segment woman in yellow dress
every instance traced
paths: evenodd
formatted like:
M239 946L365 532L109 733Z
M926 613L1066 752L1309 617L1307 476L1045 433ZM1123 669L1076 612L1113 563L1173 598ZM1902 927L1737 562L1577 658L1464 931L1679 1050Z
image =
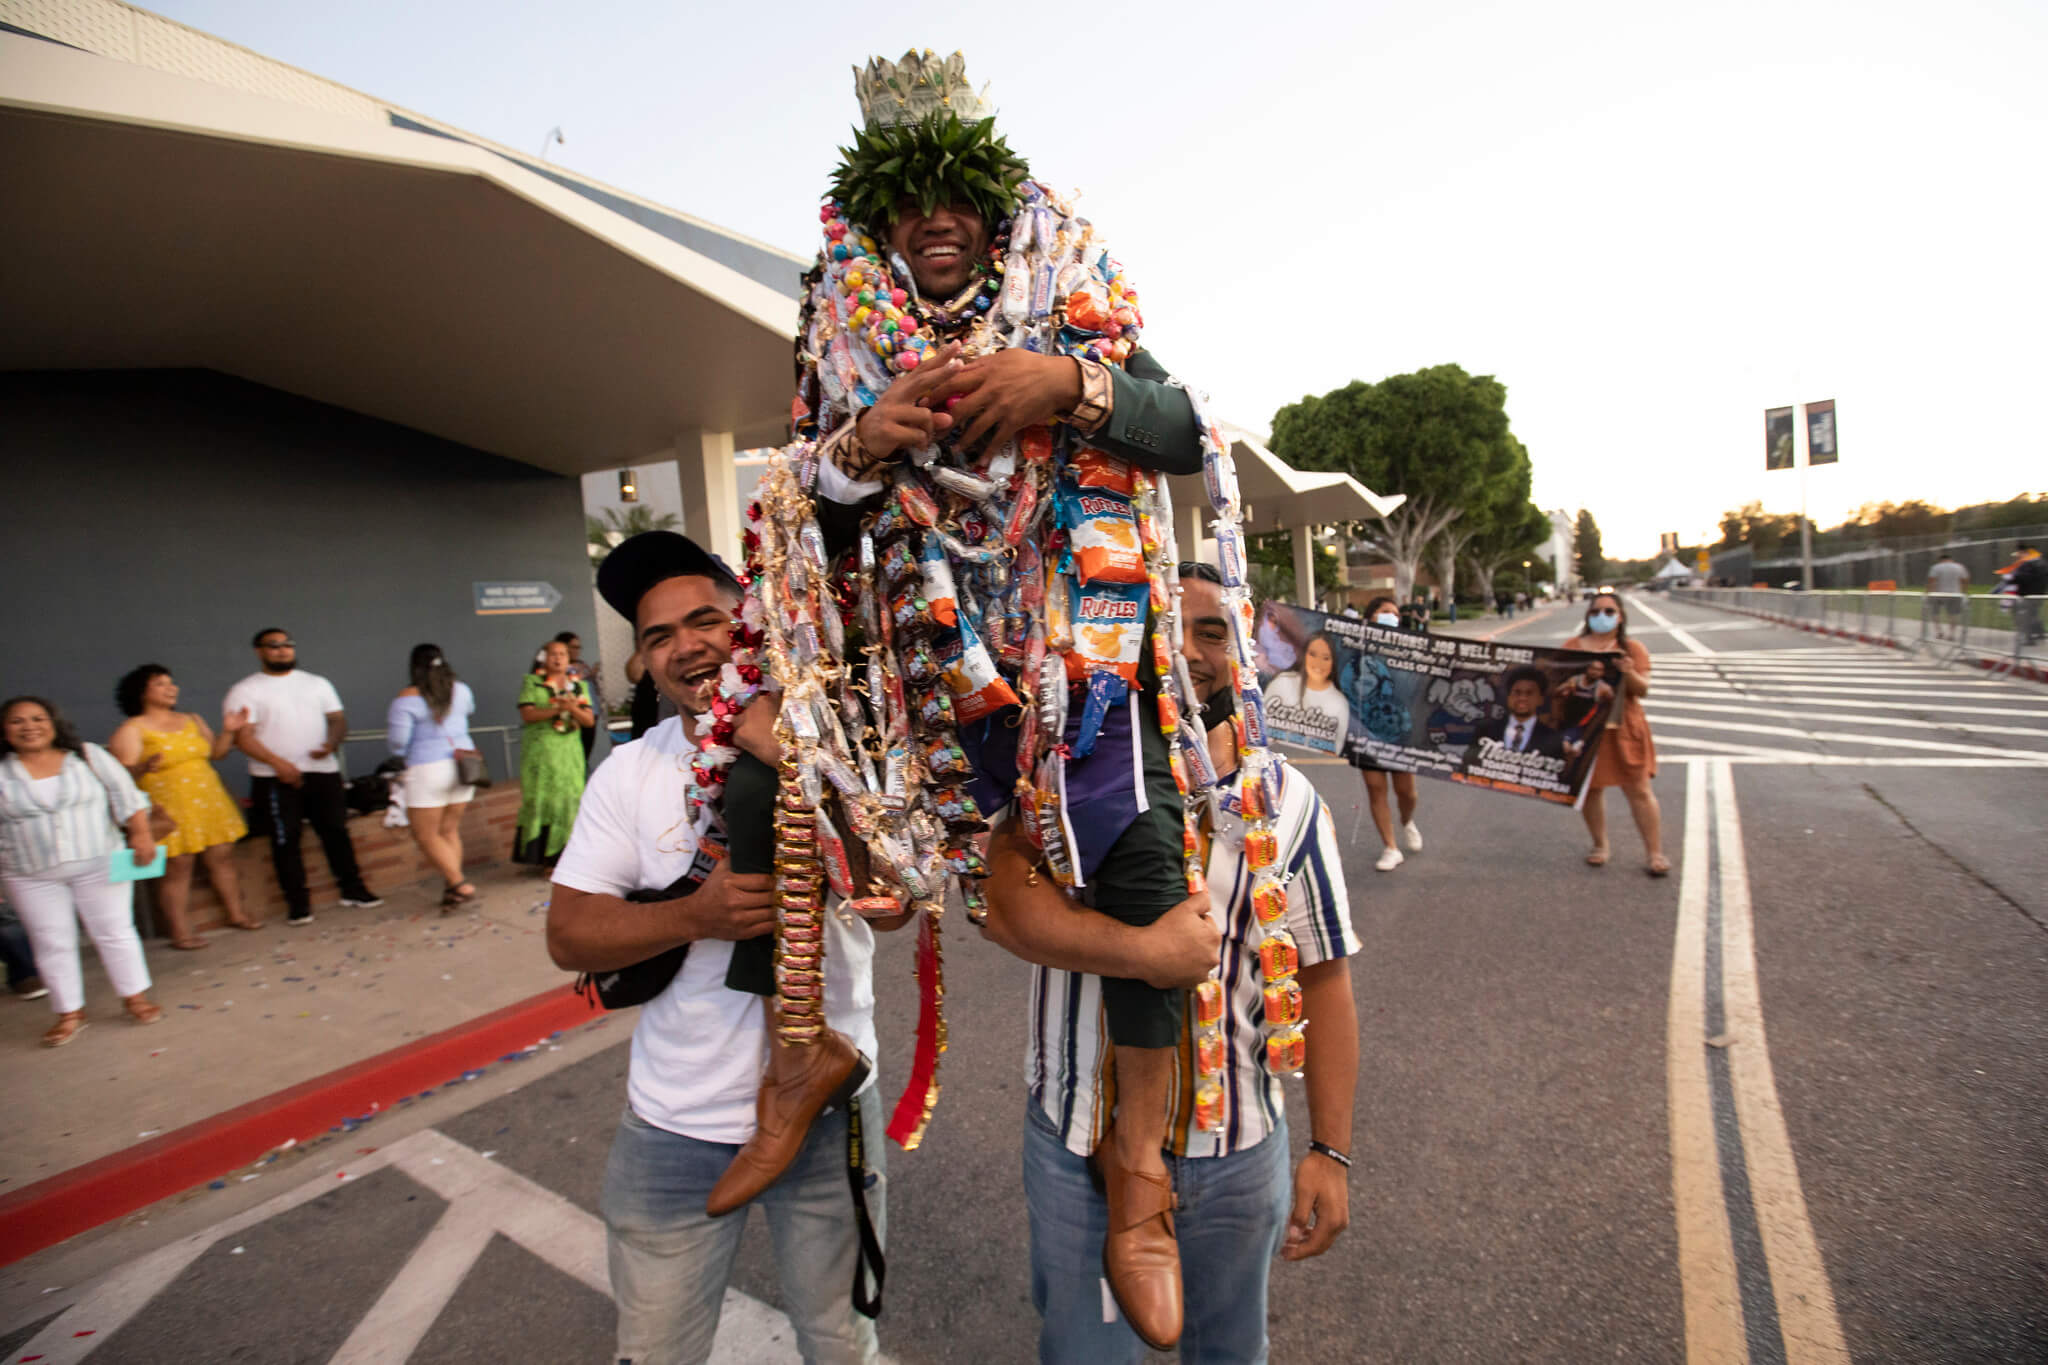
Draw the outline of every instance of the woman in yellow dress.
M234 928L252 930L261 927L244 913L232 848L247 832L246 822L212 765L229 750L247 719L245 710L227 714L217 736L198 714L176 712L179 689L167 667L147 663L127 673L117 685L116 701L128 719L112 736L107 747L134 775L139 786L177 825L161 842L169 858L158 896L174 949L196 950L207 946L207 941L192 932L186 913L196 857L201 860Z

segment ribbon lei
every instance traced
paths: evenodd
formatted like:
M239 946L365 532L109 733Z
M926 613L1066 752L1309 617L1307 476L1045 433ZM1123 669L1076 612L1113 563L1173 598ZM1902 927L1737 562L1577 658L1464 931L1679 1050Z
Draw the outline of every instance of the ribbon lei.
M928 913L921 916L915 967L920 999L915 1049L908 1082L896 1105L886 1132L906 1152L919 1147L939 1096L938 1061L947 1048L946 1031L942 1015L943 971L938 918Z

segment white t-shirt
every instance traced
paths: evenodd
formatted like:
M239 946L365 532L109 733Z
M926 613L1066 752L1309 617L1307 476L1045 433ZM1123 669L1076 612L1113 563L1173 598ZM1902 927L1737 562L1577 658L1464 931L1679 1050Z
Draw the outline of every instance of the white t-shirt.
M628 1079L628 1102L639 1117L658 1128L706 1141L741 1144L755 1132L755 1100L769 1045L762 998L724 986L733 944L720 939L694 942L670 987L642 1007L632 1040ZM674 717L653 728L642 739L614 748L589 779L571 836L554 871L553 882L592 894L623 896L634 890L668 887L690 868L700 837L686 819L686 767L695 747L684 738L684 717ZM825 1001L827 1022L870 1058L876 1055L872 982L873 930L862 918L845 925L837 912L825 914Z
M1958 562L1937 560L1928 570L1929 590L1941 594L1961 594L1970 578L1967 568Z
M327 744L327 714L344 710L337 692L327 679L296 668L286 674L254 673L233 685L223 702L223 717L246 707L255 738L262 746L304 772L339 772L339 758L332 753L320 758L311 757L312 750ZM273 766L252 759L247 766L252 775L275 777Z

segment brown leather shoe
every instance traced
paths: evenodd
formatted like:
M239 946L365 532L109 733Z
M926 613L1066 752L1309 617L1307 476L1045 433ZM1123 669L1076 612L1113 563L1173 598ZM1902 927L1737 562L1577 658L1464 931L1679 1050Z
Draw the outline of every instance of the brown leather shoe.
M777 1010L773 997L763 1001L769 1017L770 1049L768 1063L757 1097L757 1131L740 1150L707 1198L706 1212L715 1218L739 1208L768 1188L797 1157L813 1121L825 1108L847 1104L869 1076L870 1064L844 1035L827 1028L816 1042L806 1045L784 1045L776 1034Z
M1113 1130L1105 1132L1094 1159L1101 1174L1109 1207L1109 1226L1103 1253L1104 1274L1121 1311L1136 1334L1153 1350L1171 1350L1177 1343L1183 1328L1182 1278L1172 1212L1178 1205L1168 1177L1130 1170L1118 1161Z

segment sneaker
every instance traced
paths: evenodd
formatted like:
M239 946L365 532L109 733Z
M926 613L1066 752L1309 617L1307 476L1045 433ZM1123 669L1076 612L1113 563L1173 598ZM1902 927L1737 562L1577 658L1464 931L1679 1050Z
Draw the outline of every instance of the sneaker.
M12 984L11 989L16 996L25 1000L34 1000L47 997L49 993L48 989L37 976L30 976Z
M339 902L342 906L356 908L377 908L384 904L384 900L365 889L358 894L342 896Z
M291 927L302 927L311 924L315 919L310 909L303 912L289 913L286 922Z
M1377 870L1383 872L1394 870L1406 860L1403 855L1397 848L1387 847L1382 851L1375 864Z
M1424 844L1423 837L1415 823L1411 820L1402 826L1402 838L1408 851L1418 853L1423 850Z

